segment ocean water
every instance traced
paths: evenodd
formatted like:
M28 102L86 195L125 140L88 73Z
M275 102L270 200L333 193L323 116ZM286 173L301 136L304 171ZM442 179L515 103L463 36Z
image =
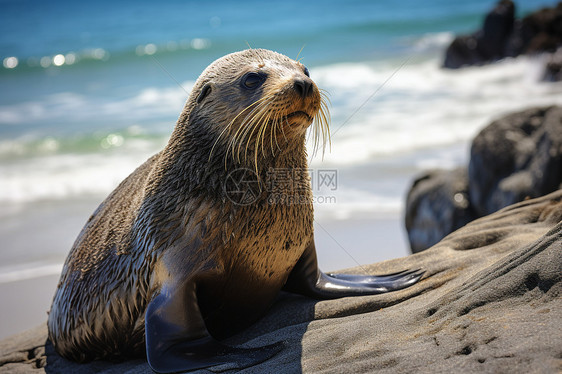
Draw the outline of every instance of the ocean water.
M272 49L294 58L300 57L319 86L330 93L333 140L329 151L310 160L314 171L337 171L337 188L317 188L316 220L401 216L408 187L416 174L433 167L451 168L468 162L469 141L490 121L506 113L536 105L562 104L562 84L540 82L544 57L522 57L483 67L449 71L440 68L443 52L455 34L475 30L495 1L481 0L461 3L442 0L414 1L290 1L278 2L180 1L154 2L1 0L0 5L0 167L0 284L59 272L70 246L90 213L119 182L166 143L195 79L208 64L225 54L251 47ZM543 6L552 6L556 1L528 0L516 2L519 16Z

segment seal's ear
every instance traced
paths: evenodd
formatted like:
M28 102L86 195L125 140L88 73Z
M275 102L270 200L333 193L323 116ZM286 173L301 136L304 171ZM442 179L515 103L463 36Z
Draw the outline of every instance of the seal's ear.
M201 90L200 94L199 95L196 100L197 103L200 103L212 90L213 84L209 82L210 83L205 84Z

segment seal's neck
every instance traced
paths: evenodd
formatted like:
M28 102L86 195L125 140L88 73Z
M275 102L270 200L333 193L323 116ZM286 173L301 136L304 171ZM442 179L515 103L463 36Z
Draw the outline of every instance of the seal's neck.
M218 139L217 134L209 131L204 127L182 122L181 116L167 146L163 151L159 167L162 174L162 186L171 185L190 190L185 192L193 192L197 191L218 194L222 193L226 180L231 172L241 169L248 169L257 175L259 180L266 181L272 170L288 169L300 169L304 170L308 168L305 140L305 134L292 134L288 137L279 140L273 145L269 143L259 147L250 146L241 154L234 153L228 146L228 140Z

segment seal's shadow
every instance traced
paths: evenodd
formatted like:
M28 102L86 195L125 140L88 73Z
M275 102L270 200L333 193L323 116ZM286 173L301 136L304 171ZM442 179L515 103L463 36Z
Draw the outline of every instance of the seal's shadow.
M225 341L230 345L242 345L250 347L258 347L273 344L281 341L285 343L284 348L277 355L245 372L257 373L270 372L281 372L302 373L303 339L310 323L314 320L315 312L315 306L318 300L286 292L280 293L270 310L257 322L241 333Z
M276 372L282 369L283 372L302 373L302 350L303 338L309 324L314 318L315 304L319 301L282 291L268 312L257 322L242 332L226 340L225 343L231 345L241 345L249 347L257 347L273 344L280 341L284 342L284 348L273 357L244 371L246 373ZM121 362L97 361L81 364L66 360L55 352L53 344L47 339L45 343L45 352L46 360L44 369L47 374L70 373L76 374L95 373L110 373L121 372L152 373L145 357ZM218 371L224 373L232 373L239 371L231 365L225 365L212 370L200 370L195 373L206 373Z
M93 361L83 364L70 361L57 354L51 341L48 338L45 342L45 352L46 360L44 368L45 373L52 374L72 373L73 374L108 373L123 373L127 372L142 373L152 373L145 358L134 359L120 362L98 361Z

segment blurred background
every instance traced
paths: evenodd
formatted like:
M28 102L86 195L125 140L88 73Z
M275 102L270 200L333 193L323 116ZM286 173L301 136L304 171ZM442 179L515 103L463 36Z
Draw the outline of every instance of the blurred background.
M315 230L321 268L335 270L408 255L408 246L402 223L405 195L416 174L433 167L450 168L467 163L470 140L492 120L506 113L537 105L562 104L560 83L541 83L545 58L524 56L481 67L442 70L444 50L457 33L467 33L479 28L486 13L495 6L493 0L454 2L444 0L314 1L286 0L282 2L178 1L157 2L100 0L95 2L17 0L0 0L0 184L0 338L44 322L64 259L86 220L108 193L139 165L165 145L194 82L205 67L220 56L250 47L272 49L307 64L316 83L331 94L332 145L323 158L319 154L311 160L312 169L337 171L337 189L314 187L317 197ZM544 6L554 6L555 0L516 0L517 17Z

